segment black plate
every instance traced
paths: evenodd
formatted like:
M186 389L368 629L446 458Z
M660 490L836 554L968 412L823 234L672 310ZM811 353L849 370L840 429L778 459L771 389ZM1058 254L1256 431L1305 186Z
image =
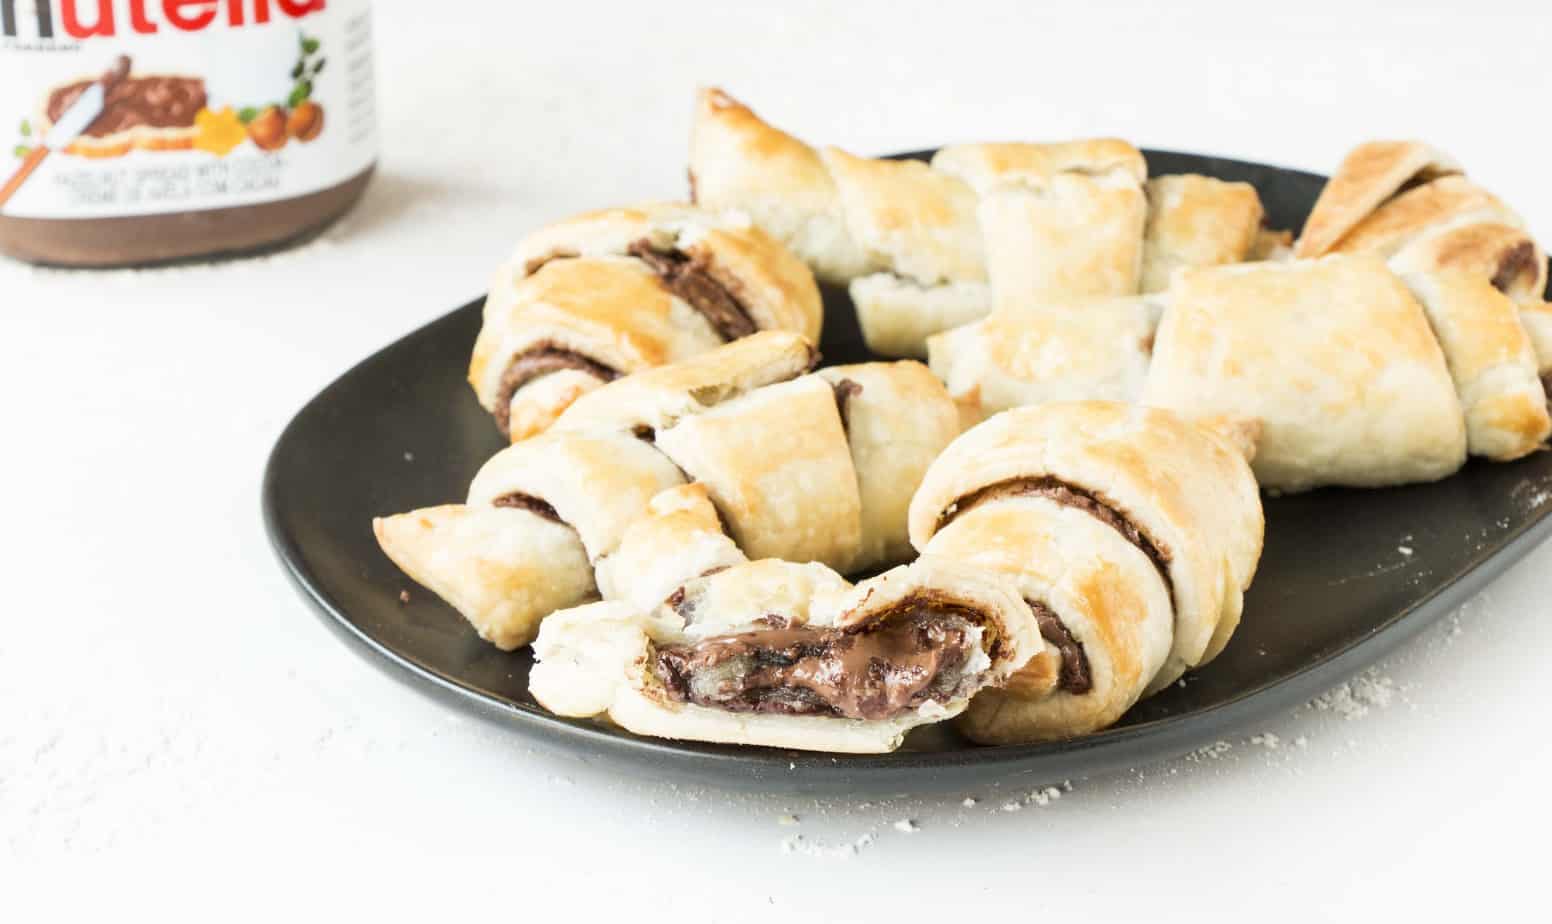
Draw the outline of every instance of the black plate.
M502 652L481 641L453 610L406 578L375 546L370 517L461 499L476 469L504 444L463 379L480 320L478 300L418 330L359 364L317 396L291 422L272 451L262 492L266 526L283 565L333 628L397 677L511 728L558 745L739 788L905 792L964 787L1021 775L1044 781L1084 775L1182 753L1312 697L1382 656L1461 603L1552 532L1552 452L1507 465L1473 463L1442 483L1372 491L1325 490L1268 501L1265 551L1238 633L1218 660L1132 710L1117 727L1083 739L1035 746L978 748L943 727L920 729L894 755L849 757L643 739L598 724L556 718L538 707L527 691L530 654ZM1324 180L1317 175L1217 158L1149 151L1151 173L1196 172L1255 184L1274 227L1299 228ZM841 289L827 289L823 353L830 363L866 360L851 303Z

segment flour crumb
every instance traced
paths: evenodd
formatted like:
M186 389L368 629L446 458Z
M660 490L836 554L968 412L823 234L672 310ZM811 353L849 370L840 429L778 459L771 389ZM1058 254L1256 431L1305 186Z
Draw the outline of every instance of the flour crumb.
M1398 552L1405 557L1410 557L1414 554L1414 550L1410 546L1401 545L1396 548Z
M1293 743L1299 748L1306 748L1310 742L1306 735L1298 735Z
M1310 704L1318 710L1332 712L1347 720L1364 718L1371 710L1388 708L1393 702L1396 690L1394 682L1390 677L1381 675L1372 669L1350 681L1343 683L1312 700Z
M415 457L413 453L407 451L403 453L403 457L404 461L409 462L413 462Z
M408 589L401 589L398 599L401 604L408 604L410 601L410 595Z
M784 839L779 846L783 854L797 854L820 859L848 859L856 855L874 842L875 836L870 833L862 835L852 842L835 844L809 840L802 835L797 835Z
M1070 793L1073 791L1073 785L1071 780L1064 780L1062 784L1062 788L1065 792Z
M1212 744L1201 747L1187 756L1188 760L1195 762L1205 759L1220 759L1232 749L1232 745L1226 741L1220 740Z
M978 800L973 797L967 797L961 801L962 806L966 808L972 808L978 804Z
M1281 739L1276 734L1270 733L1254 735L1250 740L1252 744L1259 745L1269 750L1277 750L1281 745Z
M1048 786L1030 792L1025 798L1025 804L1032 804L1042 808L1061 798L1061 790L1053 786Z
M1016 812L1021 810L1023 806L1018 800L1013 800L1004 803L1001 807L1001 810L1005 812Z
M919 826L913 819L902 819L893 823L893 829L902 833L910 834L915 833L920 830Z

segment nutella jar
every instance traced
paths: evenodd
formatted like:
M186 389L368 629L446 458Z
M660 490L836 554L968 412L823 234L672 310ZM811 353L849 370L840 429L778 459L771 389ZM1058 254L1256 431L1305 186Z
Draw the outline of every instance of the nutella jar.
M335 220L358 200L370 179L377 155L371 12L368 0L0 0L0 252L26 261L69 266L120 266L254 251L303 237Z

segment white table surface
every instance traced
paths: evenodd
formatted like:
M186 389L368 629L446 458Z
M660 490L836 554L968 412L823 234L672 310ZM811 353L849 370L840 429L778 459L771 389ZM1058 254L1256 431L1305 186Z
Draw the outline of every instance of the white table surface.
M4 394L6 613L0 639L0 879L26 888L62 875L78 885L52 900L117 903L74 871L158 869L165 908L199 884L248 883L235 906L274 900L279 869L310 868L361 901L400 912L450 903L530 920L575 916L582 903L649 920L876 919L888 909L918 916L953 910L1080 913L1088 919L1206 917L1229 911L1265 917L1509 908L1545 915L1545 830L1552 816L1547 680L1552 547L1542 549L1355 687L1357 700L1278 716L1259 730L1277 739L1229 739L1209 754L1082 780L1043 807L1020 790L974 789L949 799L743 797L565 757L443 707L383 675L325 630L280 573L262 533L257 494L266 451L294 410L354 361L476 294L520 232L579 209L682 195L691 89L715 81L802 137L871 154L953 141L1119 134L1147 146L1205 151L1328 172L1351 144L1373 137L1423 136L1454 154L1546 237L1552 233L1545 122L1552 16L1545 5L1313 2L1294 4L940 4L870 3L698 4L378 4L384 148L380 173L360 208L317 243L278 256L157 272L45 272L0 260L0 394ZM398 896L410 884L433 895L423 907ZM34 863L54 874L6 876Z

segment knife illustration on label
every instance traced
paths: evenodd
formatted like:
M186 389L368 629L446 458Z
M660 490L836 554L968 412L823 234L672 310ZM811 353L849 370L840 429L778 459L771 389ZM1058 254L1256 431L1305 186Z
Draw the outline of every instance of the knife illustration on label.
M0 188L0 210L5 204L26 181L52 150L62 150L90 127L102 113L109 90L128 75L131 63L127 56L119 55L115 60L113 66L79 96L48 130L41 142L28 153L11 177Z

